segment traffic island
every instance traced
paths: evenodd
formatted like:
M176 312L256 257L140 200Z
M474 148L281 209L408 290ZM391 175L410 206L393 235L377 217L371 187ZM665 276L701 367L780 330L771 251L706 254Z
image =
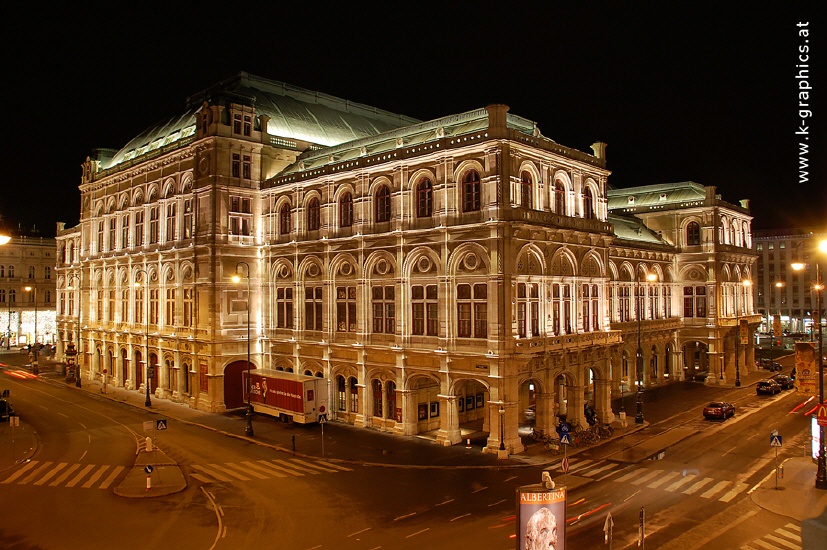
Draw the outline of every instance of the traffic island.
M181 492L187 488L186 479L179 465L156 447L149 451L142 447L137 454L135 463L124 479L114 490L116 495L128 498L150 498L164 496Z

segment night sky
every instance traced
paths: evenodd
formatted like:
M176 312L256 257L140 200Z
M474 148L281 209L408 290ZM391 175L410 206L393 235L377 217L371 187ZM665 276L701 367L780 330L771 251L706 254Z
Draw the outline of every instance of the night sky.
M827 223L826 145L827 93L827 21L816 19L816 2L774 3L756 11L753 3L655 2L479 2L448 8L449 3L298 3L268 2L260 5L240 3L209 11L206 4L190 4L187 9L153 11L150 4L130 4L132 11L112 11L114 3L82 8L9 7L2 35L4 94L0 211L13 226L35 227L54 235L55 221L78 223L80 165L94 147L120 148L148 126L183 109L187 97L240 70L425 120L499 103L510 105L510 112L537 122L544 136L591 154L590 143L606 141L610 184L619 187L690 180L716 186L727 202L750 198L755 230ZM811 119L807 117L810 182L799 182L799 96L799 46L808 46ZM810 37L799 37L797 22L809 22Z

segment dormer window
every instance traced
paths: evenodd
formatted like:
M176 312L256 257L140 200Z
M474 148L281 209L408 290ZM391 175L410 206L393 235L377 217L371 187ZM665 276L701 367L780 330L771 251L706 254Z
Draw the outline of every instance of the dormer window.
M635 197L633 196L629 196L628 199L628 203L629 205L633 205L635 202Z

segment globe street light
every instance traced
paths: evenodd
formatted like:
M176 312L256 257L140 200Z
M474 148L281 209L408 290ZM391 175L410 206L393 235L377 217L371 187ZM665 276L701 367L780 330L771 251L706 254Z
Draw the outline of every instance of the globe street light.
M251 437L254 435L252 421L253 409L251 403L251 372L250 349L250 326L251 322L250 315L250 301L251 297L250 290L250 266L245 262L238 262L236 272L232 279L234 283L240 282L242 273L240 268L243 264L246 268L247 294L246 306L247 320L247 380L246 385L247 403L245 435Z
M149 332L149 274L145 269L139 268L135 270L136 278L138 273L143 273L145 290L145 310L144 314L145 322L145 367L146 377L145 375L146 390L145 407L151 407L150 388L150 376L154 374L153 370L149 363L149 344L148 340ZM136 288L140 288L140 284L136 279L134 285Z
M739 355L740 331L738 303L737 297L740 291L736 286L734 299L735 312L735 360L736 372L735 387L741 387ZM748 279L743 279L741 283L745 290L751 286L752 282ZM746 294L744 297L744 304L746 304Z
M37 344L38 344L37 339L37 286L26 286L25 289L28 292L33 292L34 304L34 342L29 344L31 350L33 355L32 362L32 372L35 376L39 374L37 358L38 349Z
M637 391L637 406L635 418L635 424L644 424L642 396L643 390L642 384L643 370L643 356L641 340L641 320L643 312L641 305L641 296L640 279L637 278L636 300L637 304L637 340L636 363ZM646 281L653 282L657 280L657 276L652 273L646 275Z
M816 291L817 305L818 336L819 390L819 402L824 404L824 375L822 305L822 296L824 288L824 284L821 278L819 256L816 254L815 265L815 283L812 288ZM819 451L817 459L817 468L815 485L817 489L827 489L827 460L825 456L824 426L819 425ZM827 254L827 240L822 240L818 245L818 251L823 254ZM803 270L805 266L802 262L797 261L791 265L795 271Z

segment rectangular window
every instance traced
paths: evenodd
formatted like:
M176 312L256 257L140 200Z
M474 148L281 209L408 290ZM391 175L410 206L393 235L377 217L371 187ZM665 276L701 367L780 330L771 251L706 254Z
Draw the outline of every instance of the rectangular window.
M591 312L592 318L592 330L596 331L600 330L599 298L598 297L598 285L592 285L592 290L591 294L592 302Z
M169 203L166 208L166 228L165 241L170 242L175 241L177 236L177 203Z
M193 327L194 299L194 288L185 288L183 296L183 325L186 327Z
M684 317L694 318L702 318L706 317L706 286L686 286L684 289Z
M144 319L144 292L142 288L136 288L134 293L134 297L133 312L134 323L138 324L143 323Z
M186 239L191 239L193 236L193 229L194 231L193 222L193 199L188 199L184 201L183 216L183 237Z
M142 246L144 241L144 214L143 210L135 211L135 223L134 242L134 246Z
M96 301L95 320L99 322L103 321L104 316L103 313L103 289L97 289L95 295L96 293Z
M248 136L252 135L251 134L252 124L252 120L251 116L245 115L244 118L243 131L243 135Z
M535 337L539 336L539 285L535 283L518 283L517 288L517 306L518 328L518 335L522 338L530 336Z
M305 288L305 329L313 331L321 331L323 326L322 319L322 299L323 289L320 285L316 287L309 287Z
M242 132L242 116L239 114L234 114L233 119L233 132L236 134L241 134Z
M164 324L169 327L175 326L176 297L176 288L167 288L166 291Z
M115 307L115 290L111 288L108 292L108 301L106 313L106 320L111 323L115 321L114 315Z
M229 223L230 233L234 235L241 235L248 236L252 234L251 225L252 225L251 208L251 202L250 198L244 197L232 196L230 199L230 216Z
M116 246L116 232L117 218L112 216L109 220L109 226L108 237L107 250L115 250Z
M240 154L232 153L231 173L232 177L238 178L240 175L240 166L241 158Z
M457 337L487 338L487 285L481 284L459 284L457 288Z
M293 328L293 287L278 287L276 291L277 328Z
M150 215L149 238L149 243L152 244L158 243L159 239L159 209L158 205L150 208Z
M247 155L243 155L242 172L242 177L245 179L251 179L251 157Z
M346 287L337 287L336 291L337 319L337 332L354 332L357 330L356 311L356 287L352 286Z
M122 221L121 234L121 242L120 244L121 248L129 248L129 230L130 226L129 221L129 214L122 216L121 221Z
M97 248L98 252L104 252L104 223L103 219L98 221L97 244Z
M159 291L156 287L156 289L150 289L150 311L149 324L157 325L159 321L158 317L159 311Z
M437 285L418 286L418 285L411 288L413 328L412 329L412 334L419 335L438 336L438 289Z
M373 333L384 333L393 334L395 331L395 298L393 286L374 286L372 290L373 328Z

